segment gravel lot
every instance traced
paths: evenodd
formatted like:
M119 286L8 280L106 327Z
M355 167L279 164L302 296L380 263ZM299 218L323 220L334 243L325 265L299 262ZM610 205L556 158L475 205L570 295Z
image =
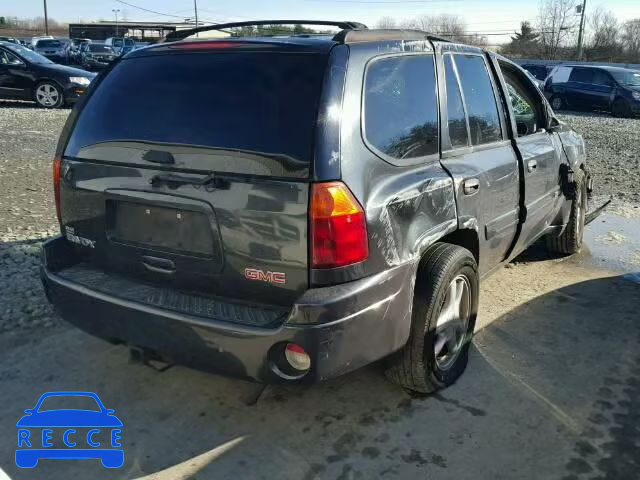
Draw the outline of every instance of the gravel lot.
M58 136L68 115L68 110L49 111L37 109L30 105L17 102L0 102L0 176L2 187L0 194L0 332L20 327L35 327L52 326L58 321L43 296L38 276L39 246L42 239L56 234L58 230L54 209L51 179L51 163ZM564 114L561 117L584 135L587 143L590 166L596 178L598 193L614 196L619 207L632 210L640 205L640 136L640 120L610 118L604 115Z
M478 325L484 328L474 337L470 367L460 381L447 390L424 398L414 397L384 381L376 364L309 389L269 387L254 405L244 403L257 397L254 385L176 366L163 373L128 363L126 347L109 345L74 328L51 328L59 322L44 299L38 277L38 253L41 240L57 232L50 176L55 143L69 111L44 111L0 101L0 293L0 431L12 432L24 408L33 405L43 391L72 389L97 392L107 408L114 408L124 425L125 466L117 471L105 471L97 461L69 462L47 459L29 472L15 468L15 436L0 436L0 477L57 479L82 478L141 478L163 480L179 478L264 478L299 479L426 478L444 480L479 478L590 480L637 478L640 465L637 450L640 443L640 329L636 316L640 298L638 285L602 268L594 237L601 234L607 249L618 248L624 234L640 239L639 219L615 217L631 234L603 221L600 234L591 226L591 240L578 256L552 260L534 247L484 283ZM591 168L599 178L600 193L616 196L616 210L640 217L639 178L640 120L620 120L600 116L562 115L587 137Z

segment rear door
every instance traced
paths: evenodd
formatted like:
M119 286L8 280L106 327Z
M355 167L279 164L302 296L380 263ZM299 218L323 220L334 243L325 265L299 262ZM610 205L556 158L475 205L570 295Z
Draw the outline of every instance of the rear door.
M593 83L590 90L590 101L595 108L602 109L608 109L614 99L613 94L615 83L612 77L607 71L599 69L594 69L593 78Z
M519 181L518 162L511 143L505 139L504 119L497 102L497 93L489 73L487 61L483 53L445 53L442 58L445 81L441 83L441 98L447 98L443 108L442 163L454 179L460 228L477 228L480 239L480 270L483 275L504 259L516 235L519 216Z
M61 205L63 230L87 262L149 282L257 303L289 305L308 285L307 233L310 166L319 98L328 53L249 43L230 45L211 42L211 46L189 47L171 45L121 60L96 88L79 116L64 153Z
M567 85L568 89L566 97L567 102L570 106L578 108L588 108L593 106L592 92L593 84L593 69L584 67L573 67Z

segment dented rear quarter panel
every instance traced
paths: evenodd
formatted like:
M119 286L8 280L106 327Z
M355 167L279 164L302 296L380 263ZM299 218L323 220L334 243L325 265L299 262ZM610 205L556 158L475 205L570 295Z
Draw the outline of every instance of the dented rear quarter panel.
M392 164L370 149L363 138L362 125L362 110L364 75L367 63L378 55L399 54L433 53L431 44L426 41L394 42L374 44L350 45L344 85L340 122L340 171L327 172L333 174L335 178L327 177L318 180L328 180L339 178L346 183L365 210L369 239L369 258L357 265L331 271L312 271L312 284L318 285L334 283L337 276L340 281L348 281L379 272L388 268L408 263L417 264L427 247L446 234L457 228L457 220L453 180L441 166L438 155L412 160L405 165Z

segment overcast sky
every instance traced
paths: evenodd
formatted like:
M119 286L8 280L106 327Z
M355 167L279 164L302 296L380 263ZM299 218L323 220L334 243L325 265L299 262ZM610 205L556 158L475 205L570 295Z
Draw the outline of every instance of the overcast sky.
M374 26L382 16L390 16L400 20L426 14L452 13L462 16L471 32L492 33L488 38L496 43L507 40L509 36L499 36L494 34L510 32L518 28L521 20L535 20L539 3L535 0L526 1L520 0L270 0L197 0L200 16L204 21L219 22L236 20L289 18L355 20ZM165 14L152 13L112 0L47 0L49 16L57 20L70 22L114 19L113 9L120 9L119 17L131 21L179 21L185 17L193 15L193 0L127 0L127 3ZM609 9L621 20L640 17L640 0L620 0L596 1L590 0L587 4L587 12L601 5ZM0 11L0 15L24 17L43 16L43 0L0 0L4 4ZM577 5L583 0L576 0Z

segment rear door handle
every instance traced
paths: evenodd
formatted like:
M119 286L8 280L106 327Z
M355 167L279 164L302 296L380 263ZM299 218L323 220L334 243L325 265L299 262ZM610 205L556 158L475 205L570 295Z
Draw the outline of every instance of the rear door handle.
M533 172L536 168L537 170L537 161L535 160L530 160L527 162L527 166L528 172Z
M463 181L463 191L465 195L472 195L478 192L480 187L479 180L475 178L470 178Z
M168 259L161 258L150 256L142 256L142 262L145 268L150 271L158 273L171 274L175 272L175 266L174 262Z

